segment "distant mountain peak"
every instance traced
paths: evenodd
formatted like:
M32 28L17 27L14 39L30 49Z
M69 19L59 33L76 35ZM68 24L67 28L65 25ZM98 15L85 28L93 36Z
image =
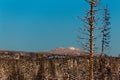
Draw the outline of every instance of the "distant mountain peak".
M73 50L79 50L81 49L77 48L70 46L72 47L68 47L68 49Z
M65 48L61 47L62 48L57 48L50 51L49 52L53 54L66 55L88 55L88 53L84 51L79 49L80 48L70 47Z
M54 49L51 51L56 50L79 50L81 49L77 48L70 46L71 47L64 48L62 47Z

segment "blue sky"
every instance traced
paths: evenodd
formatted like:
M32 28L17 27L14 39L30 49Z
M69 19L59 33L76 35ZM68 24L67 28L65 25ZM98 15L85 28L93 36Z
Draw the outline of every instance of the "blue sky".
M79 47L79 46L76 41L77 39L77 34L78 34L76 30L83 25L81 23L76 17L77 16L82 16L82 12L81 8L83 7L85 8L87 4L82 0L0 0L0 49L14 50L21 51L19 50L26 51L38 51L49 50L60 47L68 47L70 46ZM109 6L111 17L111 25L112 29L111 31L112 39L111 46L112 44L112 49L110 54L117 56L119 52L120 54L120 40L119 36L120 32L120 26L119 28L120 22L119 23L120 19L119 17L120 12L120 8L119 10L120 4L119 6L120 1L118 0L111 1L109 0L104 0L104 5L106 2Z

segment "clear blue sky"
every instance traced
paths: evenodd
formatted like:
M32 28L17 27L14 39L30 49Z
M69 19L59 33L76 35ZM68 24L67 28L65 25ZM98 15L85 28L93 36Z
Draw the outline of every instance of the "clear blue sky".
M20 51L18 50L27 51L39 51L48 50L60 47L67 47L71 46L78 47L80 46L76 43L77 38L76 35L78 34L76 30L81 26L82 26L81 22L75 17L78 16L82 16L81 13L82 13L81 8L86 6L88 4L84 4L83 0L0 0L0 49L15 50ZM120 15L120 1L118 0L111 1L109 0L104 0L109 6L111 14L112 33L112 41L111 46L112 44L112 50L110 54L117 55L119 52L120 54L120 36L119 38L120 30Z

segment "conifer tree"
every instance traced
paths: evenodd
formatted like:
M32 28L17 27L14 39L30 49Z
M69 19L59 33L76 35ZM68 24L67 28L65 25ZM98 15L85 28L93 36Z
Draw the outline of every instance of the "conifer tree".
M110 29L111 29L109 25L110 25L110 20L109 22L110 18L110 15L108 9L107 5L106 7L105 5L104 11L103 24L102 31L101 29L102 37L102 41L101 39L102 44L101 53L102 55L105 54L105 51L110 48L110 36L111 38L110 33Z
M85 0L89 5L89 10L86 11L86 14L84 18L78 18L81 19L84 23L84 28L80 28L79 31L81 33L85 35L82 37L80 36L82 35L78 36L78 37L80 41L81 42L81 40L86 41L85 43L80 43L82 44L82 47L89 52L90 56L89 54L89 80L93 80L93 56L95 45L94 40L95 42L96 37L94 36L95 34L95 30L97 26L96 27L97 20L97 16L96 15L98 10L97 6L98 7L99 0Z

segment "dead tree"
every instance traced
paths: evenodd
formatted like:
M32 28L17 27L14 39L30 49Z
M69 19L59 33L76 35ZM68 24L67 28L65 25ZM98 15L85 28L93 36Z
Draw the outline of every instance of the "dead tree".
M98 10L97 8L98 6L99 0L85 0L89 5L90 9L85 12L87 13L84 18L78 18L81 19L85 24L84 25L84 29L82 28L79 29L80 34L82 32L84 35L82 38L81 35L79 36L78 37L79 40L87 41L84 43L82 43L82 47L89 52L90 56L89 63L89 80L93 80L93 56L95 45L94 40L95 42L96 37L93 35L95 35L94 31L95 33L95 29L97 26L96 25L97 17L96 19L96 14ZM86 37L84 37L85 36L86 34Z
M109 25L110 25L110 20L109 22L110 18L110 16L107 5L104 9L104 13L103 22L103 27L101 28L102 30L101 31L102 35L102 39L101 42L102 42L101 55L103 55L104 54L106 50L110 48L110 36L111 38L110 33L110 29L111 29Z
M100 65L99 63L100 69L99 68L101 75L99 76L101 80L103 80L105 76L105 70L106 66L105 68L106 63L105 65L106 61L105 56L103 58L103 56L108 49L109 51L110 45L110 36L111 38L110 33L110 29L112 28L109 27L110 23L109 19L110 21L110 15L108 9L108 8L109 7L105 6L104 11L103 21L103 25L101 29L102 38L101 39L101 49L100 62L99 61Z

